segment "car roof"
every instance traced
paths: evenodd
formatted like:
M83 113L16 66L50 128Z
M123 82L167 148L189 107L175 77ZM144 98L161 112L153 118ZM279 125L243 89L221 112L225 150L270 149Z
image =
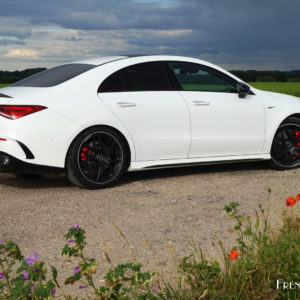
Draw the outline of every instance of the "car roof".
M115 61L128 58L145 57L153 56L153 57L170 59L173 58L173 59L177 58L183 59L183 58L187 59L191 59L190 57L176 56L170 55L150 54L137 54L135 55L129 55L111 56L107 56L91 58L80 60L72 62L72 63L81 64L88 64L97 66L101 65Z
M75 61L71 63L86 64L96 65L96 66L100 65L114 61L126 58L129 56L102 56L104 57L99 57L86 59Z

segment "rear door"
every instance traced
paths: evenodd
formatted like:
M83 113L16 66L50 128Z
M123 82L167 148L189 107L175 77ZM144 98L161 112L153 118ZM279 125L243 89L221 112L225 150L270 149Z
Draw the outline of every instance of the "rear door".
M189 112L187 104L178 91L172 91L164 69L162 63L158 62L148 62L130 66L119 71L111 75L103 81L98 91L98 95L125 126L128 130L135 144L137 161L187 158L191 140L190 135L190 127Z

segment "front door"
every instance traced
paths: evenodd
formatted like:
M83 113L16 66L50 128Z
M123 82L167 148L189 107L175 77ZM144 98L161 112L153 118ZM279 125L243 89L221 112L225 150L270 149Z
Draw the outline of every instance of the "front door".
M219 71L199 64L180 62L170 62L169 65L173 71L182 88L181 94L186 101L189 107L191 119L191 133L192 141L189 156L190 158L201 157L208 157L229 156L257 154L262 153L265 133L265 115L263 105L256 95L250 94L244 99L239 98L235 80Z

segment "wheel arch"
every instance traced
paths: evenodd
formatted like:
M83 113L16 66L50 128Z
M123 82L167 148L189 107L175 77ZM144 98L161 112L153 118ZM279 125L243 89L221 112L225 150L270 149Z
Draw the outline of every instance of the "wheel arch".
M128 168L130 164L132 155L132 152L128 141L124 134L119 130L112 126L101 124L95 124L97 125L92 125L86 128L85 128L76 134L76 135L72 140L67 150L65 158L65 162L64 164L66 168L66 161L71 147L75 141L78 137L80 135L86 131L87 131L93 128L101 127L110 129L114 131L118 134L119 134L122 139L124 142L128 152L128 160L126 169L127 168Z
M282 121L279 125L278 127L284 123L287 119L292 117L296 118L300 120L300 113L296 113L288 116L283 120ZM278 129L277 127L276 131Z

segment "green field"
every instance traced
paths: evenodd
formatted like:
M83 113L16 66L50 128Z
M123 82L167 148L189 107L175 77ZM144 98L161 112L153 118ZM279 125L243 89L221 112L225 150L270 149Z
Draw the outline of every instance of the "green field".
M250 83L250 85L258 89L275 92L287 94L292 95L299 97L300 97L300 82L254 82ZM0 88L10 85L8 84L0 84Z
M300 97L300 82L251 82L253 83L248 83L255 88L263 90L275 92L292 95L295 96Z

